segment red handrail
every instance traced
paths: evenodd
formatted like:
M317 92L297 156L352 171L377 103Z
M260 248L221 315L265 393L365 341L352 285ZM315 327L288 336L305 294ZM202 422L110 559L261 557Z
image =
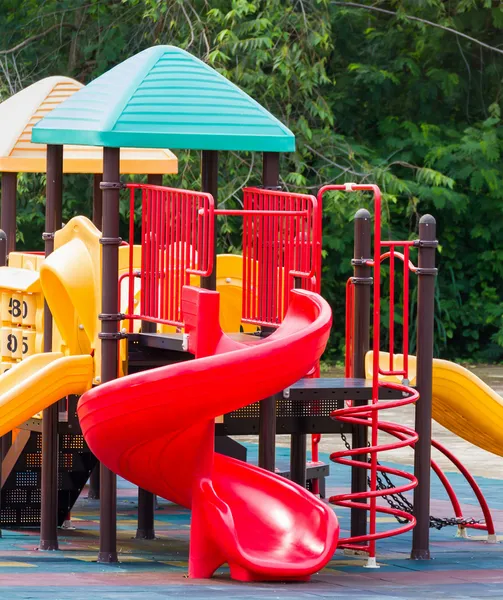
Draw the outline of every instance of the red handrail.
M375 563L375 540L400 534L410 530L415 526L415 518L407 512L389 507L377 505L377 498L395 493L400 493L413 489L418 484L415 476L402 470L389 468L378 464L377 456L380 451L391 450L414 445L418 438L416 433L398 424L386 424L387 429L405 437L396 442L379 446L378 431L383 427L378 418L378 410L404 406L415 402L419 397L418 392L406 385L379 380L380 320L381 309L380 288L380 266L384 247L390 247L386 257L390 257L390 350L394 352L394 258L398 255L394 248L403 246L404 266L403 331L404 351L408 352L409 318L408 308L409 282L409 249L413 242L407 241L381 241L381 193L377 185L347 184L341 185L328 185L321 188L317 194L320 201L327 191L341 191L345 192L368 191L374 195L374 253L373 260L369 258L366 264L373 267L373 365L372 396L371 405L357 406L351 405L333 412L331 416L340 421L371 428L371 439L369 448L359 448L332 453L331 459L338 463L371 471L369 489L358 493L339 494L330 498L330 502L340 506L369 510L369 532L364 535L341 539L339 545L343 547L367 551L371 564ZM352 377L353 315L352 309L354 293L354 287L351 280L347 283L346 330L346 377ZM376 532L377 513L389 514L403 518L408 522L395 530L383 532ZM377 489L377 476L379 472L390 473L405 479L407 483L385 491ZM406 396L400 400L379 402L379 390L384 387L400 391ZM385 374L408 377L408 363L404 360L404 368L400 370L394 369L392 357L389 370ZM363 455L370 455L370 463L352 457Z

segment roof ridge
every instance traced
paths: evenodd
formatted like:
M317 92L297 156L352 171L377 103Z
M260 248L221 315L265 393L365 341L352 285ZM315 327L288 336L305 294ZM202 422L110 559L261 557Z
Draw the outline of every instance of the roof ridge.
M112 131L119 117L132 96L135 90L143 81L162 54L158 49L163 47L159 45L148 48L128 59L102 75L92 82L92 84L98 82L100 78L108 74L115 69L125 66L128 62L138 58L145 54L151 54L150 59L145 60L147 67L144 71L139 70L131 78L129 85L125 88L115 104L114 108L110 111L109 115L105 115L105 118L102 124L104 130Z

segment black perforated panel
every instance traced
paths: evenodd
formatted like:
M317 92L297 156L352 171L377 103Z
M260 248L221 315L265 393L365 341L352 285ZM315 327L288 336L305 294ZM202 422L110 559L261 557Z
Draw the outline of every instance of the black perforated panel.
M41 434L37 432L32 432L16 464L7 478L1 491L0 526L5 527L40 526L40 511L41 493L40 489L41 467ZM95 459L90 452L81 434L65 433L59 435L60 452L58 460L59 464L58 473L58 521L61 525L78 497L96 463Z

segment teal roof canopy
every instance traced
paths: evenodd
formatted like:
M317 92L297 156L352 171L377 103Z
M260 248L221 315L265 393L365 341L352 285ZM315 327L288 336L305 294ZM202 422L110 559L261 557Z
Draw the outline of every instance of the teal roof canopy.
M164 45L149 48L128 59L94 80L54 109L32 129L32 142L51 144L69 144L118 147L251 151L290 152L295 150L295 138L292 132L264 108L234 84L197 58L180 48Z

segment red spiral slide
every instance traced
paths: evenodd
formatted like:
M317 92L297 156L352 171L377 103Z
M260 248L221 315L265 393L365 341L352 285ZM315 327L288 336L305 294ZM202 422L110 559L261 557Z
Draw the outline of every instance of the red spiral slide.
M240 343L223 334L218 323L219 293L186 286L183 291L182 309L190 349L197 359L127 376L99 386L81 396L78 412L84 436L94 454L111 470L132 482L162 497L192 509L191 534L189 556L189 577L208 578L224 563L229 563L232 578L240 580L306 580L330 560L337 545L339 529L337 518L331 508L302 487L272 473L214 452L214 418L280 392L305 375L323 353L330 332L331 312L327 303L316 293L298 290L293 291L287 314L280 327L266 339L252 338L249 344Z

